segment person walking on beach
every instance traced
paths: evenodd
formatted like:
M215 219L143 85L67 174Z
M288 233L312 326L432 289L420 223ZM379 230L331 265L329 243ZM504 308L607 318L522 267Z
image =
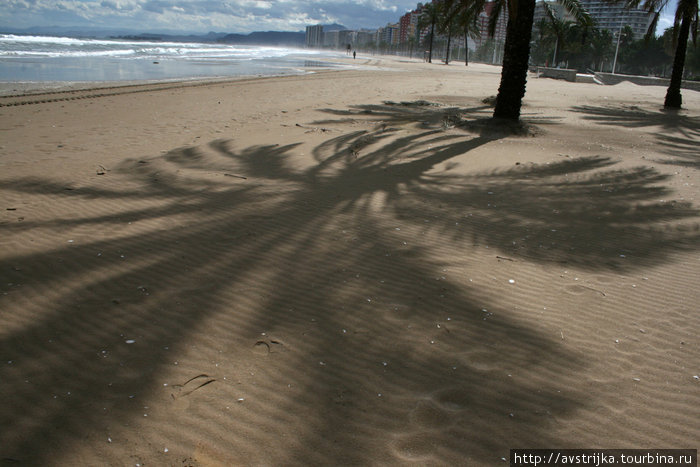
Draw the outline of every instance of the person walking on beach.
M353 59L356 59L356 51L353 51Z

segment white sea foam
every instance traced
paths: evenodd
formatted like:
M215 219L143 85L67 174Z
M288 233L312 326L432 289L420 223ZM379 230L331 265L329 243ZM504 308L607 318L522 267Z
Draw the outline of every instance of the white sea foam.
M93 56L110 57L143 56L149 58L158 57L162 58L175 57L208 58L252 59L283 57L291 54L318 55L320 51L277 47L265 47L236 45L213 43L194 43L139 41L116 40L82 39L59 37L23 36L8 34L0 34L0 56L27 57L47 56L52 57L86 57Z
M43 81L47 80L66 81L78 80L84 81L158 79L261 74L299 73L305 61L320 62L325 58L342 56L338 53L281 47L235 45L220 43L194 43L96 39L0 34L0 81ZM162 65L154 69L153 63Z

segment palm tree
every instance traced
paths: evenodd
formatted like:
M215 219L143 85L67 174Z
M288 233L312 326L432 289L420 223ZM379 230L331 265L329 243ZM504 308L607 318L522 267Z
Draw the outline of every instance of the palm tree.
M410 58L413 58L414 49L416 45L417 41L416 37L410 37L408 38L409 50L409 54Z
M593 62L593 68L602 71L603 67L603 61L611 55L613 47L612 33L606 29L602 30L594 29L592 33L590 51L590 57Z
M525 90L530 51L530 42L534 16L535 0L495 0L489 23L489 34L493 37L500 14L504 11L508 11L508 17L501 80L493 117L519 121L522 100ZM591 24L590 16L581 6L578 0L558 0L574 17L580 24ZM479 11L483 11L486 0L454 0L462 8L475 8Z
M675 53L671 78L667 91L664 104L664 108L680 108L682 103L681 85L684 68L688 42L691 32L694 44L697 44L697 34L699 19L699 0L678 0L674 19L673 36L675 47ZM627 0L625 4L629 7L642 7L655 15L647 33L647 38L651 37L656 27L661 11L669 4L671 0Z
M468 37L475 39L479 37L479 30L478 21L480 10L476 9L480 2L473 2L463 7L461 3L451 0L447 0L445 4L446 17L445 21L450 23L455 31L463 31L465 48L465 66L468 66Z
M506 33L501 80L498 92L493 117L519 121L523 97L525 93L530 47L531 31L534 18L535 0L511 0L510 5ZM494 9L494 14L500 14L501 8Z
M567 21L557 17L553 10L547 2L543 2L543 5L545 13L545 17L547 18L549 27L547 29L554 35L555 39L554 49L551 67L557 67L557 59L560 55L559 51L564 48L564 42L566 34L568 31L575 23L571 21Z
M450 49L451 45L451 40L458 28L457 17L452 10L453 6L447 2L442 2L438 4L438 33L443 34L447 36L447 43L445 59L445 64L449 64Z
M424 5L418 23L418 29L421 30L430 25L429 51L428 62L432 64L432 55L435 27L438 22L440 14L440 0L435 0L430 3Z

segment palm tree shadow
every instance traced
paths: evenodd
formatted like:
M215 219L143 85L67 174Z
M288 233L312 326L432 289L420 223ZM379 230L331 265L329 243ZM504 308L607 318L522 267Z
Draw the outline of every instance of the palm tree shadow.
M160 433L142 427L140 434L148 440L164 435L191 447L193 439L207 439L240 461L260 459L259 447L275 442L283 447L267 458L272 463L368 463L377 459L449 462L468 457L487 464L505 455L508 446L561 443L551 431L556 419L570 417L587 403L586 397L540 374L565 376L585 369L584 361L542 330L513 319L496 298L451 276L443 257L483 243L510 255L537 262L565 262L593 269L620 269L663 262L670 252L697 247L697 230L656 231L658 223L680 222L698 215L691 205L666 206L654 201L665 192L665 177L652 169L613 170L614 160L597 157L467 175L455 173L453 163L468 163L471 153L499 136L464 134L458 125L444 125L444 109L422 109L411 118L400 105L360 122L361 106L352 111L353 121L327 121L323 124L368 125L319 144L312 153L317 163L306 169L293 168L295 144L253 146L240 149L231 140L217 140L204 147L174 149L164 156L126 163L114 170L114 185L67 190L53 179L26 179L5 185L2 189L28 195L39 188L59 201L101 207L100 213L0 226L7 235L18 237L31 231L45 238L84 229L105 235L72 244L49 242L39 253L5 254L0 262L3 284L25 284L8 288L0 346L2 392L0 446L2 458L40 464L93 432L104 438L119 426L143 420L144 404L160 407L170 423L194 425L191 437L159 424ZM201 374L215 381L197 392L189 412L178 413L175 394L163 386L163 377L178 377L181 384ZM238 360L247 361L266 377L227 381ZM250 361L250 350L259 347L287 349ZM186 360L189 341L211 359ZM221 417L219 401L234 407L236 415ZM217 430L194 422L217 419ZM426 229L437 234L438 242L423 239ZM235 404L242 390L250 404ZM227 362L226 370L213 363L215 358ZM513 419L507 438L500 432Z
M658 128L655 134L658 141L672 159L665 159L654 161L659 163L692 167L700 167L700 154L697 149L700 139L700 118L696 116L691 116L679 111L666 110L652 111L633 106L628 108L591 106L577 106L572 109L576 112L585 114L584 119L607 125L614 125L629 128Z
M398 102L386 101L382 104L355 105L347 109L320 109L321 112L344 118L319 120L313 123L320 125L351 124L370 124L381 130L397 125L411 125L417 128L443 130L453 128L459 128L473 134L492 139L499 139L510 136L535 136L542 133L542 127L559 123L560 119L544 116L530 115L520 121L515 122L505 119L491 118L492 106L488 104L481 104L470 107L447 106L437 103L419 100Z
M667 253L694 249L698 238L697 225L679 225L669 228L669 222L680 222L692 219L698 212L690 203L658 201L672 193L664 184L669 177L649 167L642 166L624 170L613 169L617 161L600 156L565 159L557 162L465 175L452 175L450 161L458 158L461 163L468 164L470 151L510 134L522 135L521 127L504 126L498 121L476 125L470 115L480 109L435 108L420 100L418 105L355 106L347 111L324 111L336 115L354 115L353 122L358 122L370 110L372 130L360 130L332 138L316 147L312 153L318 164L309 172L315 179L348 180L340 185L387 192L396 214L408 219L436 218L430 225L453 240L493 245L510 254L536 261L566 263L584 267L622 269L664 261ZM451 121L457 130L466 129L470 134L475 127L488 130L469 139L457 131L446 132L444 121ZM412 132L400 131L394 125L412 121L410 117L415 115L420 122ZM529 124L529 135L541 133L537 126ZM315 122L333 126L333 119ZM687 120L687 132L697 131ZM361 193L352 192L349 198L358 199ZM545 117L540 122L551 124L556 123ZM459 222L461 229L453 228Z

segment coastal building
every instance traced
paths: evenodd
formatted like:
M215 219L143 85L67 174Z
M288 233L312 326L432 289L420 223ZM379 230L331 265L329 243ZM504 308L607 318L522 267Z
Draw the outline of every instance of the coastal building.
M601 29L606 29L616 34L622 28L628 26L632 29L635 40L641 39L646 33L654 15L649 13L645 10L640 8L624 8L623 5L612 3L606 0L581 0L582 7L587 11L594 21L597 28ZM557 18L567 21L574 21L574 16L567 12L561 3L553 0L546 0L547 4ZM534 19L534 27L536 27L540 20L546 17L544 6L545 0L537 1Z
M533 27L536 27L539 22L543 19L548 19L545 10L544 4L546 3L556 18L566 21L574 21L575 19L573 15L567 11L559 1L555 0L541 0L537 2L534 14Z
M416 38L418 30L418 23L423 7L423 3L418 3L416 9L406 13L400 18L399 25L399 43L407 43L412 38Z
M625 8L623 4L610 3L605 0L581 0L582 5L594 20L597 27L602 30L606 29L614 33L616 33L627 25L632 29L635 41L641 39L646 33L653 19L653 14L641 8Z
M354 43L358 46L363 46L376 43L376 30L361 29L361 30L355 32L355 39Z
M339 29L334 31L325 31L322 37L322 46L328 48L335 48L339 47L340 43L340 33Z
M399 44L400 34L399 35L400 30L398 22L394 24L387 24L383 29L383 35L380 41L389 45L395 45Z
M505 42L508 13L507 8L503 11L501 11L496 26L493 37L489 36L489 20L494 11L495 2L486 2L483 10L479 15L477 22L479 29L479 36L474 41L474 43L477 48L489 41L494 41L498 44L504 44Z
M533 22L532 36L533 40L540 34L539 27L542 20L549 22L550 20L546 13L545 2L555 17L564 21L570 21L574 22L575 20L574 16L566 10L560 2L556 0L541 0L536 3Z
M306 28L305 43L306 47L312 48L316 48L322 46L323 30L323 25L316 25L314 26L307 26Z
M385 39L385 29L384 27L380 27L375 31L374 38L374 42L373 40L374 45L379 46Z

